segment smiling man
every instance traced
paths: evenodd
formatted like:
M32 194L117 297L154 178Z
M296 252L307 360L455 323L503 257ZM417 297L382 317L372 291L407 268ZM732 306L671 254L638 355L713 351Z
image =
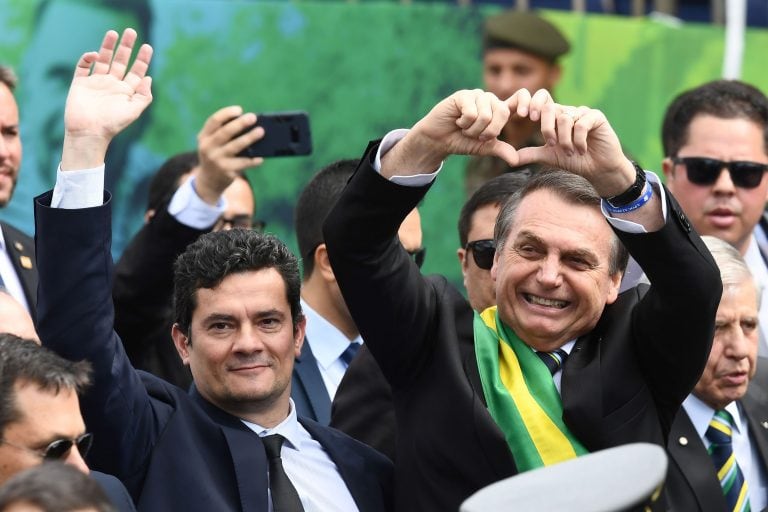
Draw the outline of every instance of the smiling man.
M724 290L717 312L715 334L711 352L702 376L675 419L667 446L671 459L666 485L670 495L671 510L714 512L725 510L763 510L768 502L768 429L765 422L768 417L768 361L758 357L758 303L760 290L753 279L744 261L735 248L717 238L704 236L705 241L721 271Z
M734 246L744 258L757 283L768 283L768 240L765 227L760 226L768 196L768 180L765 176L768 165L768 97L751 85L737 81L717 80L681 93L668 107L662 126L662 140L666 157L662 164L669 188L673 193L698 233L719 237ZM760 306L760 355L768 355L768 289L763 288Z
M398 511L455 510L473 492L500 479L602 449L642 440L664 446L672 419L705 367L722 283L709 253L656 176L638 168L624 156L616 135L600 111L554 104L545 90L531 96L523 89L504 102L491 93L461 90L440 102L409 131L392 131L379 143L373 143L325 223L325 238L334 272L354 320L392 388L398 427L394 504ZM424 277L396 241L397 225L428 191L445 158L452 154L494 155L515 166L537 161L562 170L535 174L500 210L494 234L496 251L492 269L497 307L478 313L443 277ZM546 146L517 150L497 138L512 114L540 118ZM626 259L625 245L643 267L653 285L617 293Z
M110 213L111 197L103 189L104 159L109 142L151 103L151 79L147 73L152 47L142 44L130 68L128 64L138 34L127 28L121 38L113 30L106 33L99 52L85 53L78 62L66 104L64 148L54 190L36 198L36 222L41 274L39 332L42 343L71 360L89 359L94 369L94 386L83 402L83 414L95 438L91 459L94 467L107 469L124 481L141 511L388 511L391 463L376 451L338 432L308 420L298 419L290 395L291 371L304 339L305 323L299 301L300 279L297 259L279 239L241 228L202 235L177 260L174 271L174 342L184 362L189 365L196 385L189 393L154 376L133 369L113 328L114 309L111 299ZM237 153L250 143L242 137L229 143Z

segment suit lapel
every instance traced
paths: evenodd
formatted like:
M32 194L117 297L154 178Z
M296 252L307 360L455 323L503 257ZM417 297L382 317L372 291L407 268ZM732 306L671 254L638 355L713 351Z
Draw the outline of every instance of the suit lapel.
M602 383L600 363L601 337L596 330L577 340L563 368L561 379L561 397L563 408L563 420L576 437L590 452L600 448L602 441L601 423L594 421L602 419Z
M768 392L754 380L749 386L746 394L741 401L742 407L747 417L750 433L750 441L755 444L760 455L759 459L764 470L768 473ZM766 371L768 368L764 367L760 371Z
M33 242L28 237L4 222L0 224L2 231L7 253L24 291L28 303L30 308L30 313L35 319L35 309L37 289L37 271L35 267L35 258Z
M214 422L218 424L227 443L235 471L242 510L247 511L265 510L268 503L267 483L268 465L263 447L259 436L242 423L239 419L228 414L206 401L193 386L190 392L192 398L208 415Z
M294 367L297 377L306 393L308 401L314 413L314 419L318 422L325 425L330 424L330 417L331 401L321 375L315 358L312 352L309 340L305 338L300 356L296 358Z

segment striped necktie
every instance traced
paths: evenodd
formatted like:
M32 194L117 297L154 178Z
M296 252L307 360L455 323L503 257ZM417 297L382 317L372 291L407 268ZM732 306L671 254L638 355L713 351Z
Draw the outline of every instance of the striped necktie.
M718 410L710 421L706 436L711 443L708 449L709 454L712 459L728 506L727 510L737 512L750 511L747 484L735 458L732 443L733 418L730 413L724 410Z
M538 356L545 364L553 376L563 365L568 355L563 349L558 349L552 352L535 352Z

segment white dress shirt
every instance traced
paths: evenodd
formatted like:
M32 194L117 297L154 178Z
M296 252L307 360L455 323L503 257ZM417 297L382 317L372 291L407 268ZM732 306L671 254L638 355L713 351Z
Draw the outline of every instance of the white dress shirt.
M755 447L750 443L748 422L737 402L732 402L724 408L732 415L734 421L732 441L734 454L737 462L747 483L748 487L751 510L763 510L768 503L768 489L765 471L762 467L759 455ZM684 402L683 406L706 449L711 444L706 437L706 432L715 413L713 409L691 393Z
M247 426L261 437L278 433L285 438L281 451L284 470L298 492L305 512L336 512L357 511L358 509L337 467L322 447L297 420L294 403L290 399L290 411L288 417L272 429L268 429L256 424L241 420ZM270 497L269 512L273 510Z
M313 354L317 362L318 367L329 396L332 401L347 368L347 364L339 357L349 346L351 342L362 344L362 339L359 335L354 340L350 340L337 328L314 310L303 300L301 300L302 309L307 319L306 332L306 338L309 342Z
M2 228L0 226L0 272L5 290L9 294L29 312L29 305L27 301L21 281L17 274L7 250Z

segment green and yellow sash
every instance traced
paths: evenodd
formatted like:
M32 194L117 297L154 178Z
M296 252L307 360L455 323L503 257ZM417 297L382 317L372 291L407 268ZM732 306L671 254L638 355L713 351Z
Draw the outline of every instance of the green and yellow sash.
M495 305L480 314L475 313L474 330L476 357L484 393L491 416L504 433L518 469L521 472L564 461L584 454L589 453L569 430L562 420L562 403L549 370L532 349L518 338L516 334L499 320Z

